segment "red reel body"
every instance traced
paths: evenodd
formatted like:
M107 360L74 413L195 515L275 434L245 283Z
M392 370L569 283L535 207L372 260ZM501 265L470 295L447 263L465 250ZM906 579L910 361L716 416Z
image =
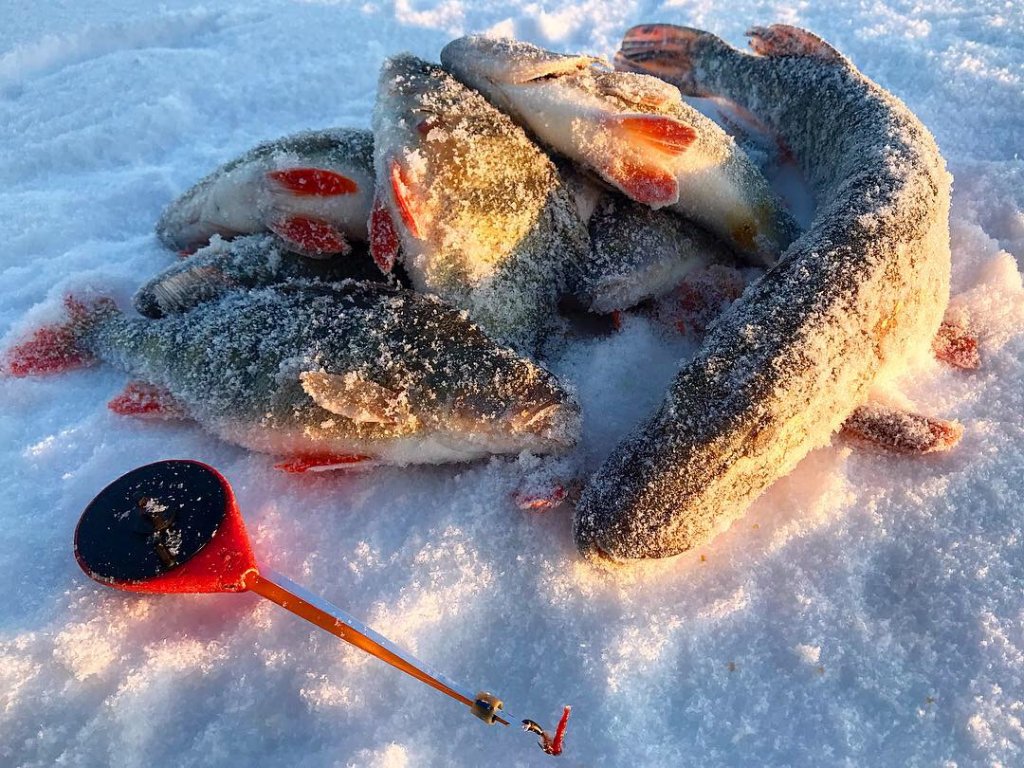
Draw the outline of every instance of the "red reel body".
M232 489L221 473L203 463L187 460L167 460L140 467L115 480L95 497L83 513L75 532L75 557L86 575L106 585L128 591L151 593L190 593L235 592L246 590L246 577L258 569Z

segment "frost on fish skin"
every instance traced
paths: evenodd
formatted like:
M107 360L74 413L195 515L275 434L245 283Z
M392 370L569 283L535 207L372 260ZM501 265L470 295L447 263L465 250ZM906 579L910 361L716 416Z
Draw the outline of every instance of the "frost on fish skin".
M143 285L135 294L133 302L138 313L151 318L187 311L198 304L216 299L228 292L255 288L300 280L323 282L338 282L346 279L365 280L381 280L382 276L371 260L365 245L355 248L351 253L328 259L311 259L288 251L275 236L264 234L237 237L229 242L214 234L209 244L187 259L175 263Z
M572 293L593 312L606 313L629 308L644 300L665 294L677 286L691 273L714 264L735 262L735 255L715 237L694 223L667 211L659 211L610 193L598 205L589 222L591 248L588 257L581 266L579 283Z
M144 320L115 313L98 320L81 341L95 356L130 373L135 378L168 391L193 419L220 437L253 450L287 456L364 455L380 463L404 464L470 460L495 453L560 452L574 444L579 427L578 406L550 373L490 339L460 313L432 297L373 284L350 282L335 284L297 282L241 293L235 292L159 320ZM401 419L348 418L342 414L363 413L370 407L407 415ZM396 401L381 405L379 393L388 393Z
M367 130L337 128L327 130L301 133L261 144L221 166L197 183L166 208L160 218L156 230L159 239L170 249L190 251L206 245L214 234L226 237L263 232L293 217L320 222L334 227L348 238L362 242L367 240L366 222L369 216L374 182L372 134ZM296 169L316 169L338 174L354 184L328 190L337 194L319 195L293 191L299 186L288 174Z
M796 465L811 449L826 444L877 379L899 370L910 353L931 344L948 299L950 267L949 230L950 178L932 135L902 103L846 63L798 56L753 56L739 52L706 32L668 27L674 45L665 59L681 73L676 81L693 91L731 98L770 124L793 150L816 191L818 209L810 229L716 321L694 359L682 368L659 409L620 444L588 483L576 512L575 537L581 552L625 559L674 555L700 545L740 515L757 495ZM660 49L642 49L643 36L665 41L648 26L628 32L623 51L654 57ZM669 65L657 58L663 75ZM640 56L637 66L653 61Z
M528 130L541 143L579 164L631 198L657 208L666 207L708 228L747 259L760 266L770 266L800 231L798 226L755 165L720 127L683 101L677 89L648 75L610 71L595 57L556 54L521 41L471 36L450 42L441 53L442 61L460 80L479 91Z
M375 158L379 190L401 239L402 261L416 289L434 293L460 307L497 338L532 353L555 325L557 300L568 275L587 250L587 231L552 161L510 119L437 66L404 54L388 60L382 68L374 117Z

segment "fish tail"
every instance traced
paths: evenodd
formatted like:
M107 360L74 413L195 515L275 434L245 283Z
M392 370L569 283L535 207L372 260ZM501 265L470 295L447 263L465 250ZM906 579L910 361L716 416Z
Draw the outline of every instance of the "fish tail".
M646 24L633 27L626 32L615 57L615 66L617 70L653 75L673 84L685 95L701 97L711 95L711 91L701 82L701 62L710 56L737 52L734 48L717 36L698 29L667 24Z
M86 341L89 333L101 321L119 312L114 302L108 298L84 300L69 295L64 298L64 316L61 320L43 325L34 330L29 338L7 350L0 362L0 370L4 374L15 377L54 374L89 365L96 360Z

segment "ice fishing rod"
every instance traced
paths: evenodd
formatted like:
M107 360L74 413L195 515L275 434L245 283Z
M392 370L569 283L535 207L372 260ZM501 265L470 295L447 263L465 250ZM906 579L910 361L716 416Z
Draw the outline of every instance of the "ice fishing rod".
M497 696L485 691L475 693L436 672L357 619L273 570L257 565L234 494L227 480L210 466L191 460L166 460L140 467L118 478L101 491L84 510L75 532L75 557L85 573L99 583L122 590L146 593L233 593L251 591L400 670L468 707L483 723L509 725L514 719ZM532 720L522 719L523 730L539 735L541 748L550 755L561 754L570 707L565 707L553 735Z

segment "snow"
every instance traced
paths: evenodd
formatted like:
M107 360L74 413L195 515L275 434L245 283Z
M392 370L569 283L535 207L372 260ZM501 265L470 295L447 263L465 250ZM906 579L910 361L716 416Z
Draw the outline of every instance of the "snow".
M47 379L0 380L3 486L0 578L7 588L0 614L0 765L95 766L285 764L298 766L541 765L550 762L523 734L483 726L457 705L254 596L145 597L113 592L86 580L70 555L73 527L86 503L115 476L149 460L189 456L218 466L234 485L259 557L344 608L454 679L501 694L512 712L552 727L564 702L574 705L563 760L569 764L1012 765L1021 762L1024 634L1024 398L1022 393L1024 213L1024 62L1019 45L1024 13L1000 0L961 6L946 2L711 3L707 0L564 5L526 0L480 7L455 0L404 0L391 6L322 1L167 0L157 9L119 0L25 6L0 29L0 209L8 234L0 267L0 327L10 329L3 346L48 316L68 289L87 286L113 293L125 308L134 289L174 261L152 232L162 207L209 171L261 141L325 126L369 127L379 63L402 49L430 59L455 35L498 29L551 49L609 55L627 26L648 20L703 26L738 44L748 25L783 20L812 28L908 104L934 134L955 178L951 223L954 299L981 333L982 369L967 374L927 361L885 386L886 400L964 423L965 437L955 452L915 459L862 451L840 441L812 453L711 544L681 558L605 573L579 561L571 541L569 509L534 514L515 509L510 494L539 470L532 460L296 477L271 471L271 460L216 440L192 425L139 422L111 414L103 404L125 385L122 373L103 367ZM586 417L580 460L592 468L658 400L695 339L672 336L642 317L628 316L618 335L575 339L553 366L576 387Z

